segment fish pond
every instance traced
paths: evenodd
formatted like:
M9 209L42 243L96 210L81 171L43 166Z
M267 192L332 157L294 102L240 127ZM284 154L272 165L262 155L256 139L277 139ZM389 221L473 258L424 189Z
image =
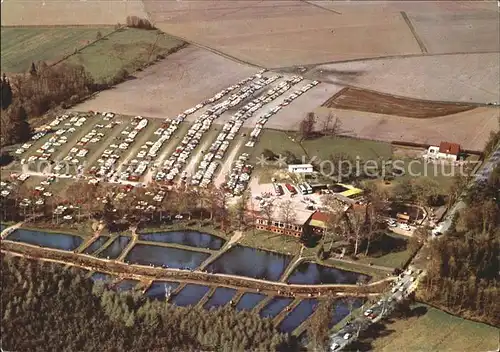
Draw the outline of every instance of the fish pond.
M114 286L114 289L119 292L131 291L132 290L136 287L139 282L138 280L126 279L119 282L119 283Z
M99 236L96 240L89 245L83 252L85 254L91 254L93 253L103 246L109 239L109 237L107 236Z
M237 245L223 254L206 268L208 272L219 273L243 276L274 281L278 281L282 274L291 261L291 257L284 255L258 249Z
M180 290L180 292L173 296L172 301L175 305L182 306L188 306L197 304L205 295L209 291L209 287L200 285L192 284L187 284L184 288Z
M81 237L73 235L58 233L52 233L23 229L17 229L5 238L10 240L39 246L49 248L72 251L79 247L83 241Z
M130 263L134 264L147 265L162 266L179 269L195 269L205 260L211 255L211 254L199 252L169 247L157 246L141 244L136 244L127 255L125 260Z
M101 252L98 255L99 258L115 259L119 257L122 252L128 244L130 242L131 238L126 236L119 236L115 239L114 239L112 243Z
M318 305L318 301L314 299L305 299L300 302L291 312L287 314L278 327L279 330L286 333L291 333L314 312Z
M166 298L166 294L173 291L174 290L178 287L179 283L175 282L161 281L157 281L153 282L145 293L148 296L155 299L164 299Z
M286 307L291 303L292 303L293 299L292 298L280 297L275 297L269 301L265 307L263 307L259 314L261 317L266 318L273 318L277 315Z
M256 305L266 297L265 295L258 293L253 293L249 292L244 294L243 294L235 308L238 310L249 310L253 309Z
M287 282L291 284L356 284L360 280L368 280L370 277L366 275L358 273L321 265L309 262L302 262L294 269Z
M353 298L339 299L334 304L334 309L331 320L329 324L329 328L331 328L348 316L351 311L360 307L364 304L364 300L360 298L351 297Z
M139 240L145 241L149 241L167 243L173 243L187 246L217 250L221 248L224 244L225 240L219 237L210 234L193 231L179 232L171 232L149 233L139 235Z
M237 290L223 287L220 287L215 290L213 294L204 305L204 309L209 309L223 306L230 302L231 300L234 296Z

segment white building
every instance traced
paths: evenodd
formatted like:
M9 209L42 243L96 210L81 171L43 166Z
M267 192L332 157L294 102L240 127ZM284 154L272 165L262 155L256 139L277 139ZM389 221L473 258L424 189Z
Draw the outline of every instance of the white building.
M430 146L424 155L424 159L438 160L438 159L442 160L457 161L460 151L460 147L457 143L441 142L439 147L437 146Z
M312 173L313 171L313 166L310 164L291 164L289 165L288 166L288 170L289 172L298 173Z

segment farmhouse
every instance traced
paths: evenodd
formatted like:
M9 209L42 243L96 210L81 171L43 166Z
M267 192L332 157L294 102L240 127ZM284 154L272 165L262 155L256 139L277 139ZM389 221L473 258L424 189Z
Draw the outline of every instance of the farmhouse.
M439 147L435 146L430 146L424 155L424 159L435 160L442 160L457 161L458 157L460 153L460 145L455 143L445 142L441 142Z

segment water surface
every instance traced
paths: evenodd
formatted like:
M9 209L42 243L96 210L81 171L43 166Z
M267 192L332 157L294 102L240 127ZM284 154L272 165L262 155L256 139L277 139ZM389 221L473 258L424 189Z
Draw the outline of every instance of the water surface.
M140 282L137 280L126 279L121 281L114 287L116 291L121 292L130 291L134 289L137 285Z
M284 255L257 249L238 245L230 249L206 268L208 272L220 273L243 276L274 281L278 280L285 269L291 261L291 257Z
M277 315L286 307L291 303L292 303L293 299L291 298L279 297L275 297L260 311L259 315L262 317L266 317L273 318Z
M207 309L219 307L223 306L230 302L231 300L234 296L236 292L236 290L231 288L219 287L214 292L211 298L204 304L204 308Z
M314 312L317 307L318 303L316 299L304 299L284 318L278 327L279 330L286 333L291 333L295 329L303 322Z
M244 294L243 294L238 303L236 306L237 311L238 310L249 310L253 309L256 305L266 297L265 295L258 293L253 293L249 292Z
M100 272L96 272L90 276L91 280L95 281L93 282L101 281L110 282L114 280L115 278L115 277L109 274L104 273Z
M139 237L140 240L149 241L169 243L174 243L193 247L213 249L216 250L221 248L226 241L216 236L210 234L193 231L188 231L186 232L166 232L154 233L140 234Z
M175 282L161 281L154 281L145 293L148 296L155 299L165 299L166 292L171 292L177 288L179 284L179 283Z
M205 295L209 291L209 287L193 284L187 284L177 295L173 296L172 301L175 304L179 306L185 306L194 305L200 301Z
M107 236L99 236L99 238L98 238L86 248L83 252L85 254L91 254L93 253L103 246L109 239L109 237Z
M133 264L161 266L179 269L195 269L211 255L211 254L175 248L140 244L136 244L127 255L125 260Z
M360 279L367 279L370 278L366 275L358 273L335 268L325 266L309 262L301 262L294 270L286 282L293 284L355 284Z
M131 238L126 236L118 236L108 247L98 254L99 259L100 258L115 259L119 257L122 252L128 244L130 242Z
M83 241L82 237L67 234L57 233L52 233L23 229L18 229L7 236L8 240L36 245L43 247L64 250L72 251L79 247Z
M349 315L350 309L354 310L362 306L364 302L364 299L352 297L335 301L334 310L332 313L332 318L329 324L329 328L331 328L342 320Z

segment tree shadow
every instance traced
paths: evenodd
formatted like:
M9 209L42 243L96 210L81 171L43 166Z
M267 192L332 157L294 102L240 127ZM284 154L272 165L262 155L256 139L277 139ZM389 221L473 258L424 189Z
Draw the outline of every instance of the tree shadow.
M408 240L399 237L391 236L385 233L383 233L374 241L370 245L369 256L377 258L394 252L401 252L407 250Z

